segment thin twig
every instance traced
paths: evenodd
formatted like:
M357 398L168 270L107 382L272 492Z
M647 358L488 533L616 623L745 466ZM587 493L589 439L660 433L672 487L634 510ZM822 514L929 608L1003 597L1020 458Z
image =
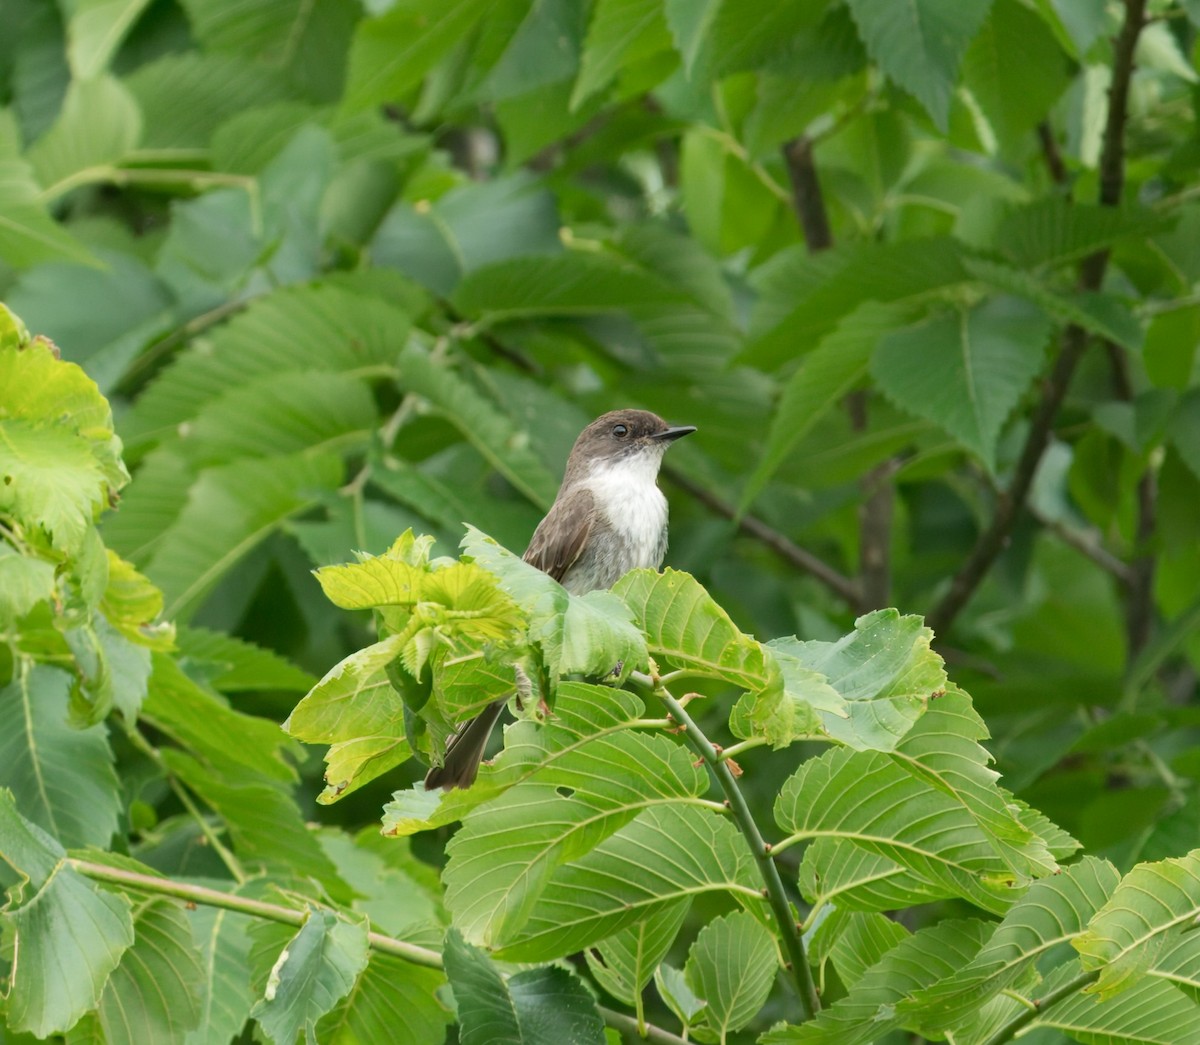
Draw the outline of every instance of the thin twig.
M1088 334L1074 323L1064 331L1062 349L1044 389L1008 487L998 496L991 522L979 536L970 555L952 580L948 591L927 616L928 623L936 632L945 633L965 606L1005 546L1019 514L1025 503L1040 461L1048 444L1053 423L1068 389L1072 375L1088 344ZM1113 73L1100 164L1100 204L1113 207L1119 203L1124 183L1124 137L1135 48L1144 20L1146 0L1125 0L1125 18L1115 43ZM1103 249L1083 259L1079 282L1081 290L1094 291L1101 288L1110 253Z
M1067 171L1058 144L1048 120L1042 120L1037 127L1037 132L1039 140L1049 173L1055 184L1064 185L1067 180Z
M687 1040L651 1024L646 1024L642 1033L635 1018L600 1005L596 1007L608 1026L638 1040L642 1040L659 1045L690 1045Z
M669 481L687 493L694 499L717 514L736 522L738 531L760 541L791 565L808 573L853 608L859 604L860 592L856 582L845 576L756 517L749 515L739 516L736 506L724 500L694 481L668 466L663 468L662 473Z
M688 742L708 765L724 792L731 812L759 867L765 886L764 893L774 914L787 960L787 970L796 988L801 1009L801 1022L812 1018L821 1008L794 911L788 899L777 867L729 765L680 703L657 679L635 672L633 678L641 685L650 687L684 729Z
M792 188L794 209L802 230L808 251L812 253L829 248L833 243L831 229L820 183L813 157L813 141L805 135L786 142L782 147Z

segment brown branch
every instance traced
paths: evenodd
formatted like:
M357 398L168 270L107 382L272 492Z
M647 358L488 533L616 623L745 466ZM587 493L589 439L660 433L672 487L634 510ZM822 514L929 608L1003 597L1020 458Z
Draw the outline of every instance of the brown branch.
M827 211L813 158L813 141L805 135L784 143L783 151L793 192L793 204L809 252L815 252L832 247L833 241Z
M1042 120L1037 127L1037 132L1042 151L1051 177L1055 184L1065 185L1068 179L1068 174L1058 144L1048 120Z
M729 520L736 521L738 532L759 540L789 564L811 575L852 607L858 607L861 598L858 584L759 519L750 515L739 515L736 506L724 500L694 481L668 466L663 468L662 474L671 482L707 508Z
M1038 466L1048 444L1054 420L1066 394L1073 373L1088 344L1088 334L1078 325L1067 326L1061 351L1047 382L1009 485L997 498L993 518L979 537L968 558L952 580L949 590L926 617L930 626L939 633L947 630L972 596L1005 546L1019 513L1024 506ZM1119 204L1124 182L1124 136L1127 114L1129 85L1132 75L1136 42L1145 21L1145 0L1125 0L1125 17L1114 47L1114 65L1100 165L1100 204L1111 206ZM1101 287L1108 262L1109 251L1101 249L1082 262L1079 282L1081 290L1094 291Z

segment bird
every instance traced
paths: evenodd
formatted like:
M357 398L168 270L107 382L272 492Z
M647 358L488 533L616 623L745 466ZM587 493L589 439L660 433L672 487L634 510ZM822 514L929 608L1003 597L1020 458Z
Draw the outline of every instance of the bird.
M668 542L668 506L656 480L665 452L674 441L697 430L694 426L670 426L654 412L627 408L606 412L584 428L573 445L555 501L536 529L522 558L561 583L568 592L576 595L610 587L628 571L638 568L659 569L665 556ZM462 724L447 743L442 765L431 768L424 780L425 790L467 788L474 783L490 734L505 704L496 700L472 719Z

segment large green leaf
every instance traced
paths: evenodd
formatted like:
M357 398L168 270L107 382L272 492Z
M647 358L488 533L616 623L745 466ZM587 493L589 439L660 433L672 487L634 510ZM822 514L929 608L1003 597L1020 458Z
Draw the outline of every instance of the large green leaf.
M871 365L872 374L884 393L903 409L935 422L980 458L991 473L996 470L996 449L1002 426L1041 367L1050 330L1049 320L1041 311L1020 300L997 298L971 309L935 314L925 321L885 336L876 348Z
M591 95L607 86L623 67L670 48L671 40L663 17L662 4L655 0L599 0L592 14L581 62L580 72L571 95L571 107L576 108Z
M901 941L863 974L846 997L839 1000L808 1023L774 1029L759 1039L768 1045L868 1045L891 1029L907 1025L898 1004L929 984L953 974L973 957L987 937L990 927L984 922L944 920Z
M856 985L866 971L882 959L885 954L910 935L906 928L885 915L875 912L861 912L835 907L827 910L815 925L808 940L808 959L816 967L822 966L826 960L831 959L843 984L850 990Z
M357 1045L367 1042L395 1040L418 1045L442 1045L446 1037L446 1025L454 1019L444 995L445 975L438 970L418 966L399 958L375 952L346 998L320 1021L317 1027L317 1040L332 1045Z
M108 179L113 169L132 152L138 143L141 131L141 118L136 102L126 87L113 77L102 75L92 80L72 81L58 119L26 154L47 198L53 200L74 186Z
M667 738L603 727L604 722L619 722L629 714L629 696L579 682L562 684L554 715L537 739L551 752L530 776L471 813L447 847L446 902L456 925L470 941L498 947L519 934L524 924L541 905L540 897L559 865L580 859L645 810L689 801L708 789L708 777L693 764L687 749ZM511 751L520 738L511 737L508 747Z
M256 1000L251 988L248 958L250 943L247 933L252 920L249 916L214 907L199 907L187 913L204 973L197 1025L187 1036L187 1045L203 1045L207 1042L227 1040L237 1034L244 1025Z
M630 671L647 665L647 645L626 604L619 600L617 592L593 591L580 596L572 594L543 572L522 560L470 525L462 542L465 553L499 577L501 587L511 595L528 615L528 636L539 646L552 675L552 685L561 675L580 674L593 678L613 677L615 672L624 678Z
M134 943L126 951L105 985L98 1007L99 1022L108 1045L138 1045L150 1041L171 1045L184 1043L200 1018L200 985L204 974L186 915L173 901L160 897L145 900L133 911Z
M920 617L900 614L894 610L878 610L857 619L854 631L835 642L781 638L765 644L783 671L785 698L793 692L805 695L820 713L822 730L831 738L859 750L892 750L924 711L930 699L944 689L946 677L943 661L929 646L933 636ZM821 688L830 688L838 699L836 703L820 703Z
M687 670L691 674L724 680L745 689L759 691L780 687L781 680L777 666L759 643L736 628L729 616L692 576L669 568L661 573L643 569L629 572L611 590L632 609L637 624L644 631L651 654L673 667Z
M869 53L893 81L917 97L938 127L945 130L949 121L950 104L963 54L988 15L990 0L963 5L954 0L916 0L910 3L896 4L886 0L847 0Z
M872 354L882 338L904 323L907 310L891 305L866 302L851 312L804 357L799 368L784 385L777 408L772 417L763 454L741 493L740 506L743 510L751 504L771 477L792 453L794 448L823 417L830 410L865 377Z
M356 980L366 967L368 958L368 926L365 920L350 920L327 910L311 909L304 924L279 955L268 980L264 998L257 1003L251 1014L270 1038L279 1045L290 1045L302 1032L308 1040L313 1040L317 1021L351 990Z
M1080 991L1051 1007L1032 1024L1032 1028L1047 1028L1068 1035L1071 1039L1090 1045L1169 1045L1200 1039L1200 1006L1175 986L1161 980L1142 981L1136 988L1114 998L1101 998Z
M0 911L0 919L18 941L20 961L13 970L6 1000L7 1027L14 1031L30 1031L40 1039L66 1030L97 1003L104 985L135 936L126 898L99 889L65 863L66 854L61 846L18 812L12 792L0 789L0 856L19 877L19 884L9 888L8 902Z
M435 362L424 348L413 341L403 351L398 363L401 383L427 400L444 415L479 452L515 487L539 507L546 508L552 503L558 487L558 480L531 449L513 421L447 364Z
M301 455L245 460L204 470L189 489L187 502L159 541L145 571L162 588L167 600L167 617L187 616L228 570L287 519L314 504L314 492L338 485L344 472L341 459L325 454Z
M182 354L142 395L123 426L122 433L133 445L174 431L181 422L192 419L206 405L234 388L296 372L335 372L359 371L395 362L410 326L406 314L388 301L355 289L355 285L319 283L307 286L282 289L255 302L205 339L206 351Z
M448 295L470 274L508 258L561 252L558 232L560 220L553 195L529 175L521 173L480 183L471 183L451 189L432 201L398 202L381 222L369 247L375 264L395 267L420 284L441 295Z
M506 979L485 952L465 942L457 932L448 933L444 954L447 974L454 993L460 1026L459 1035L462 1045L561 1045L564 1041L586 1045L604 1045L604 1026L589 992L573 973L562 967L530 968Z
M700 931L689 952L685 973L688 984L706 1004L694 1026L698 1025L724 1042L729 1034L746 1026L759 1012L766 1000L780 966L775 937L749 912L738 911L713 920Z
M710 810L676 803L652 806L585 856L558 869L544 888L540 901L518 934L497 951L498 956L517 961L546 960L590 946L673 901L705 892L734 892L744 904L761 905L760 878L738 831L728 819Z
M438 61L468 33L484 14L484 10L472 0L400 0L383 14L359 22L351 48L345 103L357 110L400 100Z
M969 808L969 801L906 771L885 753L836 749L804 763L784 784L774 808L777 822L795 840L828 838L847 842L899 865L945 896L960 896L993 913L1005 911L1015 898L1011 873ZM810 846L803 859L806 865L839 852ZM823 867L814 871L822 878L833 869Z
M1048 952L1059 945L1077 939L1093 916L1107 901L1120 879L1115 868L1106 861L1089 857L1058 875L1034 883L1026 894L1011 908L982 949L961 969L903 1001L898 1010L907 1018L917 1020L926 1032L949 1029L964 1021L990 997L1013 986Z
M34 176L30 163L22 156L16 119L8 108L0 111L0 254L11 267L23 267L49 260L67 260L95 264L95 260L85 246L49 215L41 199L41 189Z
M70 675L59 669L39 664L19 672L9 685L0 690L0 786L11 788L24 815L67 846L108 845L118 825L121 801L106 729L102 724L79 730L68 722Z
M1072 941L1085 969L1098 970L1100 974L1096 988L1104 998L1134 986L1142 975L1154 967L1163 951L1179 945L1186 931L1194 926L1200 913L1200 850L1193 850L1188 856L1138 865L1122 879L1106 903L1089 922L1086 930ZM1200 939L1191 939L1188 954L1200 955ZM1178 951L1172 951L1172 960L1178 962L1182 956Z

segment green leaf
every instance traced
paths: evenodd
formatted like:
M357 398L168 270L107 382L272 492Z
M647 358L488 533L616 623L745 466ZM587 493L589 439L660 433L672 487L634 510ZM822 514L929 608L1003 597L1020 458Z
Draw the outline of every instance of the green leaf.
M446 1037L446 1026L454 1020L444 998L445 976L438 970L420 967L402 959L376 952L371 954L367 967L360 975L351 994L321 1020L317 1027L316 1040L334 1045L358 1045L366 1042L401 1041L415 1045L442 1045Z
M258 300L207 337L205 351L183 353L138 399L122 430L131 446L174 432L179 424L195 417L203 406L227 392L256 380L267 380L298 372L342 373L394 362L409 328L409 318L398 307L351 285L316 284L282 289Z
M329 893L337 898L347 899L348 889L333 864L321 849L317 837L306 825L294 801L276 787L252 778L248 781L219 777L181 751L167 750L161 752L170 770L224 820L236 854L245 867L280 876L309 876L320 882Z
M744 903L761 904L761 881L739 833L728 819L710 810L677 804L650 806L582 858L559 867L545 887L538 904L518 935L497 951L497 957L517 961L549 960L594 944L675 900L705 892L734 891Z
M1137 865L1119 883L1106 904L1091 919L1086 930L1072 941L1086 970L1099 970L1100 975L1094 988L1104 999L1135 985L1140 977L1155 966L1163 950L1179 943L1186 930L1193 927L1200 912L1200 850L1195 850L1184 857ZM1200 953L1200 940L1192 940L1191 953Z
M895 610L876 610L856 620L854 631L835 642L789 638L774 639L765 646L784 670L785 691L812 692L811 684L806 687L802 672L816 672L833 690L842 703L821 705L814 692L811 701L820 710L823 727L831 738L860 750L892 750L926 709L929 698L943 690L947 681L942 659L929 647L933 636L920 617L900 614Z
M940 895L959 896L991 912L1005 912L1015 898L1013 875L958 794L952 795L903 769L885 753L835 749L804 763L785 783L775 804L775 820L794 839L838 839L903 867ZM823 862L841 853L840 848L809 847L801 864L822 879L833 870Z
M689 900L683 899L660 909L604 940L585 952L589 970L603 989L626 1005L634 1006L648 982L653 977L676 937L690 908Z
M885 336L874 352L871 370L882 391L901 408L935 422L982 459L989 472L996 472L995 454L1002 426L1040 369L1051 327L1046 315L1019 299L996 298L967 311L936 313L926 321Z
M44 191L44 199L55 199L74 186L109 179L111 171L136 148L141 134L141 119L137 104L130 92L119 80L107 75L101 75L93 80L72 80L57 121L28 151L27 156Z
M339 458L324 454L309 456L304 454L256 460L242 460L202 471L189 490L187 502L160 540L145 568L148 575L164 590L167 617L183 617L191 613L224 574L287 519L312 505L314 492L334 486L342 480L343 466Z
M809 962L818 968L831 958L843 985L852 989L866 971L883 958L886 953L910 935L909 931L897 922L880 913L852 911L841 907L830 907L815 924L808 941Z
M1026 270L1043 265L1056 265L1075 260L1130 239L1154 235L1166 231L1174 223L1171 216L1145 208L1133 206L1116 207L1068 201L1060 196L1051 196L1007 209L987 245L1004 254L1018 269Z
M921 103L939 129L945 131L948 125L950 104L963 54L987 17L991 0L965 5L953 0L915 0L911 3L895 4L887 0L847 0L869 54L895 83L912 93Z
M12 969L5 1010L9 1030L31 1032L40 1039L66 1030L98 1002L103 986L135 938L127 899L99 889L64 862L66 854L59 844L18 813L12 792L0 790L0 856L20 878L20 884L9 888L7 905L0 909L0 921L19 943L20 961Z
M511 484L538 507L548 508L557 493L558 480L528 445L527 438L511 419L485 398L447 365L434 362L427 351L411 340L399 359L400 380L409 389L429 401L483 456Z
M689 952L685 973L689 986L706 1003L698 1024L725 1041L728 1034L744 1027L757 1015L765 1002L779 969L778 951L774 937L757 919L747 912L739 911L717 918L701 929Z
M331 744L327 757L326 788L317 800L329 804L411 757L412 750L406 738L403 698L391 686L384 668L399 655L408 638L406 634L393 635L344 659L327 673L299 703L281 727L291 735L306 742Z
M9 109L0 109L0 254L8 265L19 268L50 260L70 260L87 264L97 263L87 248L51 217L41 199L41 188L35 178L30 164L22 155L19 134L15 118Z
M181 657L185 658L190 671L201 672L211 686L221 692L239 692L268 690L305 691L317 682L312 675L289 662L273 651L224 633L197 627L179 629L176 643Z
M141 708L141 716L158 730L208 764L235 778L270 780L288 784L296 779L295 771L282 754L290 746L273 720L248 715L234 709L186 674L178 659L157 652L153 657L147 700Z
M446 970L455 997L462 1045L562 1045L563 1041L586 1045L604 1045L604 1027L591 996L574 974L559 966L527 969L505 979L485 952L465 942L454 929L447 935L444 953Z
M616 592L595 591L579 596L569 593L545 573L524 562L485 534L468 525L462 544L467 554L498 577L502 588L516 600L528 616L528 637L540 646L553 679L570 674L580 674L593 678L611 677L619 665L621 680L632 670L648 665L646 642L628 608Z
M447 845L446 902L456 925L470 941L497 947L519 936L526 921L541 908L541 895L562 863L579 860L643 812L700 796L708 787L707 777L693 765L687 749L663 736L651 736L621 728L640 704L628 695L580 683L562 683L553 717L529 740L530 723L509 731L506 746L507 759L524 761L525 778L467 816L461 829ZM504 761L495 768L501 772L512 762Z
M248 959L250 943L247 931L253 920L249 916L214 907L199 906L187 913L204 974L201 990L200 1010L197 1025L187 1036L187 1045L203 1045L207 1042L228 1040L242 1029L256 1000L250 984L251 973Z
M1061 1031L1077 1042L1128 1045L1173 1045L1200 1037L1200 1007L1182 991L1165 981L1141 982L1137 988L1114 998L1100 998L1085 992L1077 992L1052 1007L1030 1026Z
M139 1045L146 1042L183 1043L200 1019L199 989L204 975L187 918L173 901L163 898L144 900L133 912L134 940L105 984L98 1007L99 1022L108 1045Z
M798 889L815 907L830 904L851 911L868 913L886 911L925 903L942 895L937 886L885 856L859 848L853 841L829 837L815 839L807 849L799 870Z
M1133 352L1140 351L1143 338L1141 322L1123 301L1110 294L1098 293L1061 294L1047 288L1045 281L1025 271L979 258L967 257L963 263L972 276L1003 292L1017 295L1038 306L1046 313L1061 321L1076 324Z
M362 109L399 100L452 48L468 33L485 11L471 0L398 0L385 14L365 19L359 23L351 46L345 104L352 109Z
M744 511L753 502L771 477L792 453L795 446L866 376L871 355L882 338L903 324L907 310L891 305L866 302L851 312L803 358L800 366L784 385L777 408L772 417L763 454L742 490L738 507Z
M310 908L308 918L280 955L271 971L264 998L257 1003L251 1013L273 1042L291 1045L302 1032L311 1041L318 1020L352 989L356 980L366 967L368 958L368 925L365 919L352 921L331 911Z
M1093 916L1108 901L1120 878L1115 868L1106 861L1089 856L1060 874L1034 883L1025 895L1011 908L982 949L964 967L900 1003L898 1011L907 1018L918 1020L925 1032L950 1029L965 1021L989 998L1013 986L1048 952L1060 944L1077 939Z
M74 0L69 6L70 16L67 27L68 57L72 73L77 81L85 81L95 76L107 67L127 35L149 4L149 0Z
M599 0L593 11L583 52L579 75L571 95L570 107L575 110L591 95L607 86L622 68L671 47L671 42L659 0Z
M744 689L760 691L781 685L778 668L759 643L737 629L728 615L692 576L669 568L662 573L642 569L630 572L613 586L612 592L626 603L633 612L635 622L645 633L651 655L690 673L727 681Z
M948 236L883 243L853 244L824 252L815 259L805 256L801 247L782 252L755 273L755 282L762 293L751 322L751 340L743 355L744 361L763 367L776 367L794 358L797 345L816 343L834 329L839 320L864 302L901 303L923 299L932 293L967 282L966 253L963 243Z
M979 921L946 920L918 932L901 941L863 974L845 998L840 999L808 1023L773 1029L759 1039L766 1045L868 1045L890 1030L907 1025L897 1005L922 988L953 974L971 959L988 936L990 925Z
M987 20L966 53L963 65L963 78L1000 142L1007 147L1018 147L1022 137L1033 130L1071 81L1071 63L1044 18L1015 0L994 0Z
M121 799L106 731L102 724L79 730L68 723L68 694L72 677L59 669L39 664L17 673L12 682L0 691L0 786L12 788L23 814L67 846L108 845L118 825Z
M542 184L523 172L479 183L475 182L453 188L434 200L399 201L382 221L369 248L375 264L395 267L439 295L447 296L470 274L511 257L561 253L560 224L555 198Z
M19 617L23 616L39 603L54 598L56 591L55 567L52 563L23 554L6 543L0 543L0 620L8 627Z

